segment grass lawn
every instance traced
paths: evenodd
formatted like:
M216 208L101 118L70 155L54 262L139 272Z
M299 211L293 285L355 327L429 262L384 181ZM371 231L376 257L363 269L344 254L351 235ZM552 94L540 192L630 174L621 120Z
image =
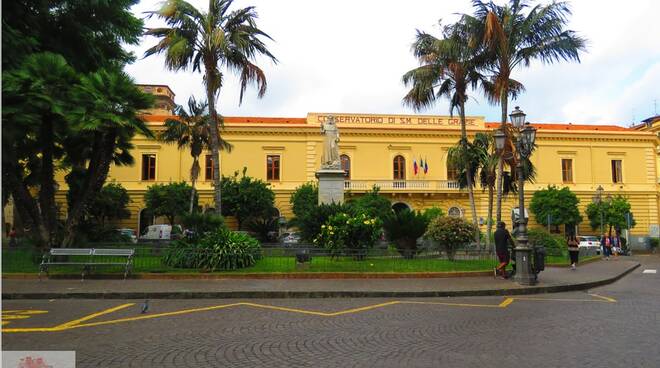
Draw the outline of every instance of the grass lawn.
M357 261L350 257L343 257L332 259L326 256L313 256L308 268L304 269L296 269L295 257L289 256L271 255L258 260L254 266L234 271L215 272L236 274L251 273L287 273L310 272L440 272L463 271L490 271L497 265L497 261L493 259L458 259L454 261L439 258L423 257L412 259L405 259L398 257L372 257L362 261ZM38 273L40 257L35 257L31 250L2 250L2 273ZM133 267L133 273L197 273L197 269L185 269L175 268L165 265L161 261L161 255L142 251L138 249L134 258ZM51 268L51 274L76 274L81 272L81 266L58 266ZM546 265L561 265L568 264L568 259L564 256L546 256ZM99 268L93 273L123 273L123 268L119 266L104 266ZM84 257L71 257L70 260L84 260ZM598 256L582 257L583 261ZM116 258L120 262L126 258ZM103 258L107 260L113 258Z

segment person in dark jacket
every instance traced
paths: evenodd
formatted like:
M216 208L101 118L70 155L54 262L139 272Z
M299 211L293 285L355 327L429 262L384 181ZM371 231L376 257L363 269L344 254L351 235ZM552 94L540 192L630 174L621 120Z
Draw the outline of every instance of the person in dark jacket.
M507 278L505 267L510 263L510 258L509 245L513 245L513 240L509 232L506 228L505 222L498 222L496 232L495 230L494 236L496 251L500 264L496 267L496 274L502 276L503 278Z

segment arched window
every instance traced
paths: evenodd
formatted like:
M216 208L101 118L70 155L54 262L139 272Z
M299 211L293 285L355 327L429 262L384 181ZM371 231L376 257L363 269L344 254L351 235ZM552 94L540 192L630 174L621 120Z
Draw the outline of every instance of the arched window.
M341 162L341 167L344 172L344 176L346 180L350 180L351 176L351 164L350 157L347 155L343 154L340 156Z
M406 168L405 159L402 155L398 155L394 158L393 163L393 179L396 180L405 180L405 174Z
M461 208L457 207L450 207L448 211L448 216L452 217L456 217L458 218L463 217L463 212Z
M392 205L392 210L396 213L398 213L405 210L411 210L410 206L405 203L401 202L397 202Z

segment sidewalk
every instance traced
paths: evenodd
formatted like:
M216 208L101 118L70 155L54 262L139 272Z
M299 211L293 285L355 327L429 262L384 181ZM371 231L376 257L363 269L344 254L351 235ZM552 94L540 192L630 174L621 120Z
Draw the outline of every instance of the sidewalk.
M574 271L567 268L549 267L539 275L539 284L532 286L521 286L510 280L496 279L492 277L372 279L237 279L141 280L68 280L2 279L2 299L48 299L71 298L100 299L136 299L251 298L311 298L334 297L424 297L513 295L583 290L611 283L624 276L639 266L638 261L619 259L611 261L598 261L583 265Z

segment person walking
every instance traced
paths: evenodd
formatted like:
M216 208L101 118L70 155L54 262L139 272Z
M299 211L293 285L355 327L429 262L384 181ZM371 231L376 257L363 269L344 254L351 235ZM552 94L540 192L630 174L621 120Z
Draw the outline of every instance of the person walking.
M601 244L603 251L603 256L605 260L609 260L609 258L611 254L611 241L609 237L604 234L603 234L601 238Z
M504 222L501 221L497 223L497 228L494 234L494 238L495 242L497 256L500 263L495 270L495 276L500 275L503 279L507 279L506 268L510 261L509 245L513 245L513 240Z
M14 227L12 227L10 232L9 233L9 247L12 248L17 246L17 235L16 231Z
M567 237L568 250L571 264L571 270L575 270L578 262L579 252L579 242L576 236L572 234Z

